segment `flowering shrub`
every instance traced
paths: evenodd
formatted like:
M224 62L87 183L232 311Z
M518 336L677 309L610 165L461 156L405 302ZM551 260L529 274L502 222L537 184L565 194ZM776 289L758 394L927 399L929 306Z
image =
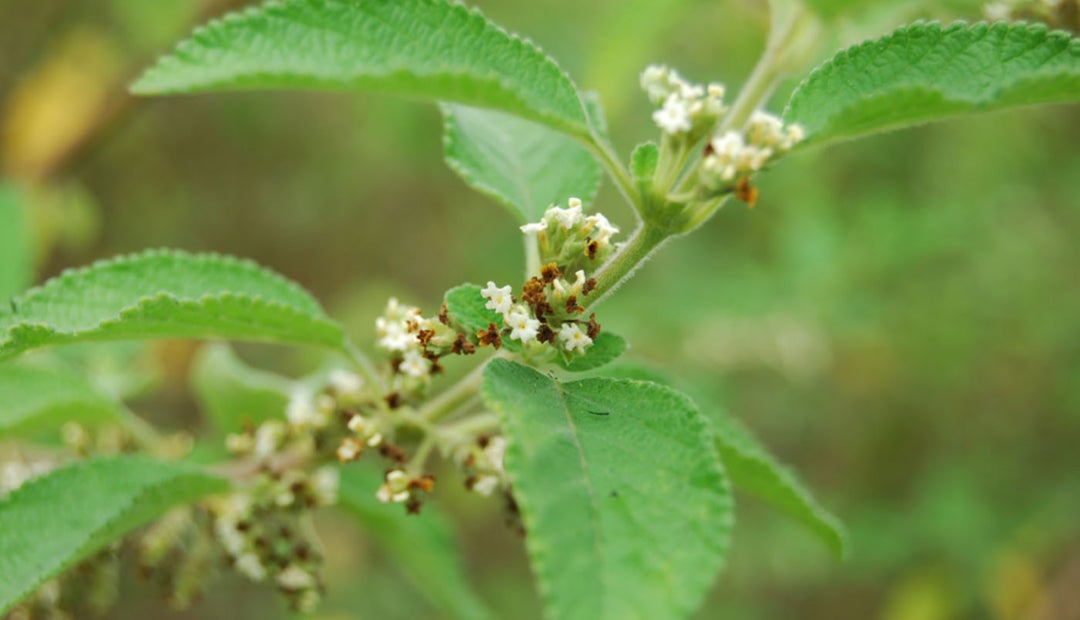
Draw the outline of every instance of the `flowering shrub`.
M457 285L426 312L391 298L372 326L377 355L365 355L304 289L249 262L213 255L155 250L68 272L12 299L0 313L0 431L15 438L32 426L57 430L65 449L4 461L0 482L0 610L15 619L63 613L71 591L105 610L115 594L119 544L131 542L141 569L167 585L170 601L183 606L209 585L216 566L276 587L296 611L314 611L323 593L322 544L311 522L312 511L335 505L377 519L430 519L440 487L456 483L481 496L501 498L511 526L522 532L547 614L555 618L684 618L695 612L723 564L733 520L732 485L759 496L810 528L840 556L846 547L842 526L734 420L713 421L677 390L613 365L628 343L602 326L600 305L662 245L701 226L732 198L753 207L759 198L754 178L798 150L956 115L1080 98L1080 44L1066 33L1028 24L915 24L840 52L804 77L780 116L761 109L780 79L803 69L802 42L820 23L801 3L775 1L769 46L745 88L729 105L723 84L694 84L669 67L652 64L639 75L658 133L657 140L636 146L625 165L608 137L601 107L538 48L501 30L477 12L444 0L286 0L243 11L208 24L145 73L132 88L142 95L279 87L369 90L443 102L448 162L468 183L504 204L519 219L527 266L522 282ZM220 343L206 349L215 379L206 396L237 422L225 439L224 461L206 466L185 436L163 436L83 377L36 363L31 350L82 343L163 337L275 342L327 349L328 368L302 380L265 375L244 366ZM455 616L484 617L487 612L461 580L426 584ZM596 181L604 171L633 210L637 221L617 226L595 208ZM510 177L501 164L538 152L547 154ZM448 385L441 375L454 364L469 367L463 378ZM1002 16L1034 8L994 3L987 11ZM458 479L436 478L435 459L450 464Z

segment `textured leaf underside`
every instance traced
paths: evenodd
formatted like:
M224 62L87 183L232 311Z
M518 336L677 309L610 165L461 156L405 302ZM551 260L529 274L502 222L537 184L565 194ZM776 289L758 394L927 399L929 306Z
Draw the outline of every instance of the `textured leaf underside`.
M723 462L733 485L738 489L751 494L783 512L815 533L838 558L846 554L847 536L843 526L837 518L820 505L810 492L789 468L777 462L739 421L726 415L714 416L718 446Z
M569 197L578 197L587 205L591 203L599 187L603 170L589 151L576 140L542 125L500 112L444 103L444 155L449 166L472 187L490 196L508 208L521 223L540 221L546 208L555 203L564 204Z
M785 113L786 121L800 123L808 131L808 144L820 144L920 124L962 114L1001 109L1015 106L1080 100L1080 41L1063 32L1050 32L1040 25L995 23L938 25L921 23L899 29L887 36L844 50L809 75L792 94Z
M0 501L0 614L32 592L37 586L173 507L229 488L227 481L182 464L162 462L140 457L125 456L88 461L70 465L28 482Z
M544 374L510 361L495 359L485 371L484 399L498 414L509 440L506 464L527 532L526 545L551 619L679 618L689 616L701 601L722 564L732 522L732 504L725 476L708 426L688 399L668 388L647 382L598 378L560 384Z
M10 307L0 307L0 359L36 347L90 341L167 337L172 338L201 338L210 337L301 344L340 348L345 338L340 327L325 315L315 300L300 287L248 261L215 255L194 255L173 251L154 251L100 262L83 269L69 271L14 299Z
M201 28L148 71L131 88L136 94L159 94L264 88L307 88L375 91L498 109L553 126L581 137L589 134L589 117L575 85L549 57L529 42L508 34L476 11L445 0L284 0L234 13Z

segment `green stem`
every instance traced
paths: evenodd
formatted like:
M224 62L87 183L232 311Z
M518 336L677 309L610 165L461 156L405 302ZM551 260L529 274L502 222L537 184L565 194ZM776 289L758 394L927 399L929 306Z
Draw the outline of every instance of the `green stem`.
M646 221L633 234L630 238L596 273L597 287L589 297L589 307L594 306L629 278L633 273L665 241L673 234Z
M584 138L580 138L582 142L597 158L604 167L627 202L632 206L639 217L644 214L644 204L627 170L622 164L610 144L594 134L590 134Z
M345 352L347 357L353 364L356 369L367 382L378 387L381 392L385 393L389 391L389 386L376 370L374 364L354 345L350 342L346 342L345 347Z
M802 31L806 21L812 18L801 4L790 5L791 11L779 11L779 3L770 3L771 17L770 31L765 49L754 68L747 82L721 123L719 129L725 131L742 128L753 112L764 105L784 74L782 67L789 47L794 43Z
M487 364L486 361L473 369L470 373L426 403L418 411L418 415L421 419L431 422L435 422L448 416L456 411L458 407L467 402L477 393L482 383L483 371Z
M498 418L495 414L489 413L482 413L461 420L452 424L443 427L442 430L447 434L458 439L461 435L471 435L498 430L501 426Z
M424 436L416 452L409 462L407 468L407 472L410 477L415 477L423 474L423 469L427 459L435 445L436 441L436 437L434 433L429 433Z

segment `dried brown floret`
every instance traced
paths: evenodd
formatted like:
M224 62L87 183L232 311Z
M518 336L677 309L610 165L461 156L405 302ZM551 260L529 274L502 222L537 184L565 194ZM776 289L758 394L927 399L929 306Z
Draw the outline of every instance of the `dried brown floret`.
M468 340L464 334L459 333L452 344L450 349L451 353L459 355L467 355L475 353L476 349L475 345Z
M594 341L601 331L601 326L595 319L595 313L591 313L589 319L587 326L587 336Z
M562 272L555 262L544 265L541 269L541 277L545 284L549 284L555 280L562 277Z
M480 346L485 346L492 345L496 350L501 347L502 341L497 325L491 322L486 330L478 330L477 336Z

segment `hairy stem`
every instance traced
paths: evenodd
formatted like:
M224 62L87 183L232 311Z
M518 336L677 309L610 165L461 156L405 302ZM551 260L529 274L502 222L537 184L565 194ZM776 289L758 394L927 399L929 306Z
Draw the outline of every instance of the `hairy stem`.
M786 5L790 9L786 11L779 9L780 3L770 3L770 31L764 52L759 59L746 83L720 125L720 130L725 131L740 128L744 125L754 111L764 105L785 73L782 67L789 52L789 47L797 44L797 39L804 34L804 28L811 17L801 4Z
M589 306L593 307L624 282L631 277L634 272L672 234L659 227L647 222L639 226L629 239L596 273L597 286L589 298Z
M444 418L455 412L458 407L472 399L478 391L482 383L483 371L487 364L486 361L473 369L470 373L426 403L418 411L418 417L432 423Z

